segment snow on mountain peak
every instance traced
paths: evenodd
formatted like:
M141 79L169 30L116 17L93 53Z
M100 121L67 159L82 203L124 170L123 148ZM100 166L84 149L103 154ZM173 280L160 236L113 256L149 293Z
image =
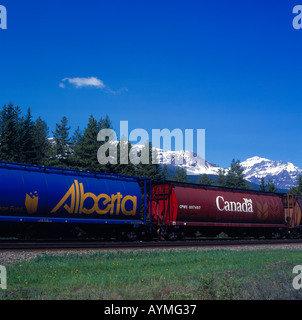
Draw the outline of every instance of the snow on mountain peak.
M275 161L265 158L257 156L253 156L240 163L241 167L245 170L243 172L247 180L251 182L259 185L262 177L264 178L266 183L270 178L278 189L289 189L296 184L297 179L300 174L302 174L302 170L289 162ZM217 165L204 160L194 153L189 151L168 151L160 149L157 149L157 153L159 158L159 163L184 168L187 172L188 175L200 175L204 174L213 175L218 175L218 170L222 168ZM175 160L183 157L183 164L176 164ZM228 168L224 170L227 172Z
M160 164L164 165L168 165L180 167L184 168L187 172L188 175L202 175L200 174L216 175L220 167L205 160L195 153L190 151L174 151L159 149L155 148L157 153L158 159ZM176 164L179 163L181 164Z
M263 177L266 183L270 178L278 189L289 189L293 186L296 185L299 175L302 175L302 170L290 162L276 161L271 160L257 156L248 158L240 164L244 171L245 179L251 182L259 185ZM159 162L158 163L162 165L166 164L170 167L181 167L185 169L188 175L200 175L204 174L213 175L218 175L219 169L224 169L219 166L205 160L195 153L190 151L175 151L159 149L153 147L156 151ZM143 145L134 145L133 148L136 152L140 151ZM54 138L49 138L49 141L53 144L55 143ZM225 172L227 172L229 168L225 168Z
M243 162L252 163L257 163L265 161L271 161L268 159L257 156L253 156L255 157L248 158Z
M296 184L297 179L300 174L302 174L302 170L295 166L290 162L274 161L268 159L262 158L256 156L248 159L240 163L241 166L244 170L245 178L249 181L260 185L261 178L264 178L266 182L271 178L277 188L288 189Z
M264 178L266 183L270 178L278 189L289 189L296 184L297 179L300 174L302 174L302 170L289 162L275 161L257 156L253 156L240 163L241 167L244 169L243 173L248 181L259 185L262 177ZM215 164L206 161L194 153L189 151L176 151L157 149L156 150L158 157L159 163L163 165L166 164L170 167L181 167L185 169L188 175L200 175L204 174L213 175L217 175L218 171L221 167ZM229 168L225 168L225 172L227 172ZM179 159L182 162L179 164Z

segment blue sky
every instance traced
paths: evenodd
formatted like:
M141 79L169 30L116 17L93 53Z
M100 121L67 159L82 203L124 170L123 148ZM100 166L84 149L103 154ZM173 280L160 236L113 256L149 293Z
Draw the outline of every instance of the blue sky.
M40 116L47 121L50 130L54 130L56 124L65 114L73 130L79 125L83 130L91 113L97 118L109 115L115 129L119 132L119 123L123 120L129 120L129 129L142 128L151 133L151 129L206 129L206 159L221 166L229 166L233 157L242 160L256 155L274 160L289 161L302 168L302 76L302 30L295 30L292 26L293 15L292 10L299 1L221 1L144 1L62 0L42 1L0 0L0 4L7 7L7 30L0 30L0 71L0 105L6 104L10 101L21 106L24 111L30 107L35 118Z

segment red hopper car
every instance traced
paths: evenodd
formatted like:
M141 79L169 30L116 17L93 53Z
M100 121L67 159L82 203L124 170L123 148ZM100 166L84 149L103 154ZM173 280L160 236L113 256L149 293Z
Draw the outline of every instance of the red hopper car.
M284 194L263 193L259 192L216 187L209 187L196 185L171 182L165 182L154 186L152 193L152 222L160 226L158 231L168 238L175 238L181 235L193 233L197 231L207 235L219 234L222 231L229 235L246 233L256 235L264 235L285 231L286 233L293 232L299 228L301 220L302 197L292 195Z

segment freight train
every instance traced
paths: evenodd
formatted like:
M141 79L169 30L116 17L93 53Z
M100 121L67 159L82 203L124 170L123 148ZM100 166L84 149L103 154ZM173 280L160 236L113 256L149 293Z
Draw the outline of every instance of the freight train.
M148 239L156 237L163 239L177 239L187 236L212 236L223 232L228 235L278 236L292 236L299 237L301 233L301 220L302 196L286 194L260 193L256 191L240 190L167 181L153 182L149 178L133 177L106 173L5 162L0 162L0 237L12 236L17 238L52 237L59 239L72 236L95 237L102 239Z

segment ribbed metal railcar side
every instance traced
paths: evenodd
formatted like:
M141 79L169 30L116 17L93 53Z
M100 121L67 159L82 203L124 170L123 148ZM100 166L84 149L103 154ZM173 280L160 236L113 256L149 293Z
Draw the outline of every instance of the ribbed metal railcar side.
M221 231L226 230L230 231L241 230L263 230L258 233L264 232L264 229L269 229L282 230L294 228L298 228L301 222L302 197L288 195L269 193L264 193L255 191L216 187L198 185L165 181L154 186L152 198L152 213L153 221L164 229L181 228L182 232L191 227L200 230L208 231L215 228Z
M144 225L147 213L147 189L149 185L149 179L131 177L95 172L20 164L5 162L0 162L0 221L11 222L47 222L62 223L121 225Z

